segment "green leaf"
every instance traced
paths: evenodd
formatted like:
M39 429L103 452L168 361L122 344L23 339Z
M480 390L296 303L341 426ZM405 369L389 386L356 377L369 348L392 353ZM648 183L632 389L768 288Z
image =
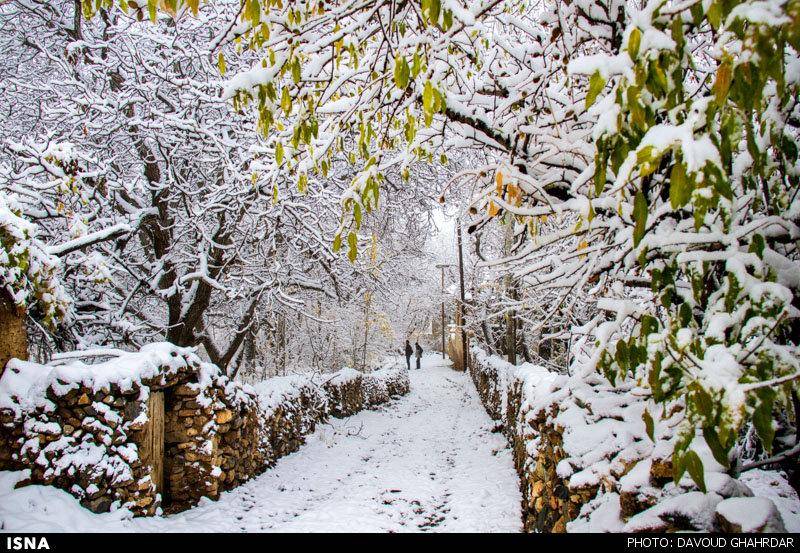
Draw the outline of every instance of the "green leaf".
M591 78L590 77L589 88L586 98L586 107L587 109L593 105L599 94L605 86L606 82L604 78L600 75L599 71L595 71Z
M733 70L733 60L729 55L725 55L723 60L717 70L715 81L712 88L717 105L722 105L727 98L731 85Z
M287 87L283 87L282 91L281 100L281 106L287 116L291 112L292 106L292 100Z
M727 469L729 466L729 461L727 452L723 446L716 431L713 427L703 427L703 436L711 451L716 461L718 462Z
M423 113L426 126L431 126L433 115L435 111L436 93L429 79L425 84L423 90Z
M646 232L646 227L648 212L648 206L644 195L641 190L638 190L634 199L634 205L633 214L635 223L633 237L634 247L637 247Z
M355 261L357 257L357 236L355 232L351 231L348 235L348 243L349 247L348 252L348 257L351 263Z
M595 173L594 177L595 191L595 196L599 197L603 191L606 183L607 169L605 159L598 154L595 159Z
M295 57L292 64L292 75L294 83L296 84L300 82L302 77L300 64L299 59Z
M715 30L719 29L721 23L722 13L721 7L719 2L714 1L716 2L712 2L707 11L706 16L708 20L711 25Z
M276 144L275 149L275 160L279 166L282 162L284 155L284 148L281 142L279 140Z
M685 459L680 450L676 449L673 453L672 460L673 476L673 480L676 484L680 482L686 470Z
M692 16L693 24L698 25L702 21L703 15L703 6L701 2L697 2L692 4L690 8L690 12Z
M683 455L683 462L685 463L686 469L693 480L704 494L706 492L706 488L704 478L704 471L702 462L697 454L694 451L690 450Z
M763 236L759 233L755 233L752 237L751 242L749 248L749 253L754 253L761 259L763 259L763 254L766 244Z
M415 52L412 63L411 72L412 75L415 79L419 75L422 69L422 59L419 54Z
M399 55L395 58L394 76L394 80L397 87L403 90L407 88L410 76L410 68L407 62L403 56Z
M629 358L627 344L624 340L620 340L616 342L615 360L620 368L626 371L629 365Z
M333 244L333 249L334 253L338 253L340 251L342 244L342 238L340 233L337 233L334 239Z
M449 30L453 24L453 11L445 9L443 13L443 18L442 29L445 31Z
M427 12L428 22L432 25L437 25L441 9L441 5L440 0L427 0Z
M222 51L221 50L218 54L218 67L221 75L225 75L226 69L226 64L224 56Z
M672 209L677 209L682 207L687 204L691 197L693 189L693 182L689 180L686 171L686 167L680 162L675 164L672 168L670 176L670 201Z
M753 423L759 438L766 452L771 454L775 433L775 428L772 413L772 409L776 392L770 388L762 388L757 390L758 401L755 409L753 413Z
M259 25L261 13L261 8L258 0L248 0L246 6L246 16L253 26Z
M628 44L627 48L630 58L635 61L638 55L640 47L642 34L638 27L635 27L631 32L629 36Z
M663 399L663 393L661 383L662 355L659 351L655 357L648 374L648 383L652 392L654 401L661 402Z

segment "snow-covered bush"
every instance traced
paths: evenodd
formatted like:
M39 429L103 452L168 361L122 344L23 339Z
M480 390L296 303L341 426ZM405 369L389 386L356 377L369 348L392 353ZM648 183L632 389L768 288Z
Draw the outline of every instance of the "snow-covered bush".
M800 351L797 340L798 238L798 112L800 32L797 25L800 9L798 2L692 2L680 5L654 0L630 13L621 46L610 55L600 54L572 61L571 72L590 76L586 104L601 114L592 134L597 148L593 186L587 190L584 226L607 247L617 247L625 275L643 277L653 292L639 301L601 300L597 306L616 317L597 326L594 363L612 381L635 382L647 389L658 406L643 413L650 437L679 409L684 409L672 460L676 482L687 469L701 489L705 489L700 459L692 447L695 436L701 433L716 462L735 471L739 456L734 449L741 429L751 422L768 454L775 448L776 413L790 409L800 373Z
M0 285L20 311L38 315L48 327L52 327L65 318L70 306L70 299L60 283L60 265L58 259L48 253L45 245L37 237L37 226L21 217L12 207L4 195L0 193Z

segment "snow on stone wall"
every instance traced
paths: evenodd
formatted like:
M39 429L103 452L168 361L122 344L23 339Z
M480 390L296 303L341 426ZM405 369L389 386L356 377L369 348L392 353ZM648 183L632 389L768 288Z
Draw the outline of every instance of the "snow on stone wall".
M231 489L272 466L278 458L298 449L315 425L330 416L348 416L366 407L377 405L408 391L408 379L404 370L386 369L365 375L348 369L331 375L280 377L252 387L229 380L216 366L202 362L192 349L154 343L138 352L124 354L101 364L42 365L13 360L0 379L0 470L27 470L30 476L23 484L51 484L76 496L85 507L98 513L124 507L139 516L178 511L193 507L202 497L217 498L222 491ZM164 394L163 487L157 490L152 464L142 460L149 422L148 400L152 394Z
M781 473L766 471L750 471L747 478L735 479L724 472L701 441L693 445L702 454L707 492L701 492L687 474L677 486L672 482L671 443L673 437L671 419L660 421L652 441L647 435L642 417L648 398L641 390L612 387L600 375L567 376L528 363L514 366L473 346L470 373L485 407L493 418L502 422L504 431L512 446L523 495L523 520L526 531L554 532L579 531L665 532L682 530L763 532L797 528L800 524L800 501L793 492L791 498L766 496L745 484L765 478L783 480L783 490L789 487Z

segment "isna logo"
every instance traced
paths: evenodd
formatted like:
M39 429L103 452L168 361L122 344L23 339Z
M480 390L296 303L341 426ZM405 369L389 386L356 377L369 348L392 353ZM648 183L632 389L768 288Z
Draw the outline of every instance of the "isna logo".
M26 536L8 536L6 539L6 549L10 551L33 550L49 550L50 547L46 537Z

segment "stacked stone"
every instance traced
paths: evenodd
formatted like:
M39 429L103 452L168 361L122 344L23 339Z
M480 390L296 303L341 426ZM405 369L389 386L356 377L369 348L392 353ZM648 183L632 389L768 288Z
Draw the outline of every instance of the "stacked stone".
M502 421L503 417L502 408L501 397L498 384L499 378L496 368L486 365L480 365L474 360L470 364L471 369L470 372L471 376L485 409L495 421Z
M1 449L9 451L0 460L0 469L30 468L30 478L25 483L51 485L66 490L78 498L84 506L96 512L107 511L115 504L125 507L139 515L155 514L159 504L155 488L150 478L150 467L142 464L138 456L138 439L147 420L145 403L141 398L147 396L147 391L136 383L124 391L115 385L96 391L86 385L73 388L63 395L58 395L53 387L46 390L49 403L25 414L22 419L16 419L7 412L3 415L4 426L13 428Z
M582 506L596 495L597 487L571 490L567 480L558 476L556 468L564 458L562 429L553 426L551 421L557 410L557 406L551 406L549 411L540 411L533 416L524 408L522 381L511 380L504 395L499 370L474 358L470 361L470 373L484 407L492 418L503 423L503 430L512 448L514 463L519 476L523 502L523 525L526 532L566 533L566 524L578 516ZM535 442L537 447L531 449L530 444Z
M165 465L164 469L167 494L165 501L167 512L177 512L195 505L201 497L217 498L220 492L220 483L224 478L219 469L222 457L218 443L219 439L217 417L224 419L227 415L223 409L216 413L214 409L214 391L202 389L196 385L185 383L167 391L165 402Z
M351 369L345 369L322 384L329 401L329 412L332 417L341 418L352 416L362 410L364 406L363 378L361 374Z
M220 450L222 455L220 480L223 490L230 490L265 470L270 464L269 450L262 447L265 433L256 405L255 399L251 397L246 402L240 401L237 405L227 397L226 408L215 415L218 426Z
M25 467L19 454L19 449L25 439L23 434L25 434L23 425L19 424L14 412L10 409L0 409L0 470L23 470Z
M328 416L328 400L321 388L313 384L310 380L301 382L297 381L295 391L287 397L282 398L279 404L264 409L259 412L260 425L263 429L262 438L262 449L264 450L267 466L271 466L281 457L297 450L305 441L305 436L315 430L317 424Z
M410 381L407 371L401 369L399 370L394 370L388 373L385 378L388 392L390 398L393 398L405 395L410 391Z
M704 496L713 524L700 527L682 512L682 495L665 496L661 491L673 478L671 458L649 457L645 459L617 455L610 471L598 484L570 488L570 479L559 476L557 468L567 457L564 448L564 428L555 423L563 405L553 403L534 412L525 396L524 376L519 373L501 373L501 369L474 356L470 365L470 373L482 402L490 415L503 423L502 428L512 447L514 463L520 478L524 530L531 532L565 532L568 523L578 518L582 507L603 492L619 494L620 517L631 531L651 532L706 531L738 532L743 530L741 520L731 520L730 515L742 512L742 504L751 503L750 512L764 512L764 516L753 522L748 532L781 531L784 527L780 515L771 501L757 497L742 483L723 473L715 474L715 489ZM623 478L635 468L648 468L649 486L626 488ZM590 412L592 406L580 404L576 398L575 403ZM649 467L637 467L642 462L648 463Z
M370 406L378 405L387 402L392 398L407 394L409 390L409 380L407 370L393 368L395 369L386 369L363 375L362 380L362 386L364 394L364 401L365 405Z
M386 402L389 400L390 396L388 388L388 382L382 378L378 378L371 374L365 374L362 378L362 387L365 405L369 406L378 405Z
M0 410L0 470L31 469L31 476L24 484L49 484L68 491L94 512L103 512L119 506L130 509L135 515L153 515L160 511L177 512L195 506L202 497L217 498L222 491L229 490L267 469L280 457L297 450L318 424L329 416L344 417L357 413L365 406L382 403L408 391L408 379L404 372L383 372L366 379L351 369L339 372L320 387L309 379L295 384L276 406L262 407L253 391L229 380L213 366L202 365L191 351L174 348L170 354L178 361L156 370L150 378L127 379L96 389L89 383L53 381L42 398L36 401L5 395L3 404L12 406ZM164 393L164 498L157 491L152 468L139 457L147 438L153 439L147 400L155 391ZM366 401L365 381L382 391ZM46 377L51 368L26 364L28 370L36 370ZM14 378L17 370L12 362L3 378Z

